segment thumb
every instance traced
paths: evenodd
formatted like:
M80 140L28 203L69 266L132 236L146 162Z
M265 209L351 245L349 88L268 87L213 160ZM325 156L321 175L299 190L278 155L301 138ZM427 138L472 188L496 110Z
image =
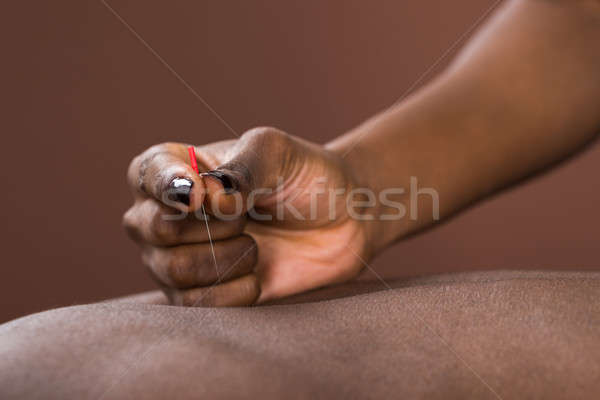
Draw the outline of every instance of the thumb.
M289 179L292 175L296 165L302 157L301 142L297 139L277 129L268 127L266 128L256 128L244 133L228 152L223 163L213 170L201 174L206 188L205 204L210 213L220 218L239 216L274 192L281 183Z

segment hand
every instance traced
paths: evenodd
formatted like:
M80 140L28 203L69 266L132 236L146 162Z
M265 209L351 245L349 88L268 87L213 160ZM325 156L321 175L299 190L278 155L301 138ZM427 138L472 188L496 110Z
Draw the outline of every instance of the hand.
M361 258L367 258L369 253L366 230L362 221L351 217L346 206L346 196L356 185L350 170L339 157L323 148L272 128L256 128L245 133L239 140L220 142L195 148L201 175L196 174L190 165L186 144L170 143L154 146L133 160L129 168L128 179L135 196L135 203L124 216L124 225L132 238L141 245L144 261L173 304L223 306L246 305L264 301L351 279L361 270ZM212 254L209 232L213 242L216 265ZM207 231L203 211L209 215Z

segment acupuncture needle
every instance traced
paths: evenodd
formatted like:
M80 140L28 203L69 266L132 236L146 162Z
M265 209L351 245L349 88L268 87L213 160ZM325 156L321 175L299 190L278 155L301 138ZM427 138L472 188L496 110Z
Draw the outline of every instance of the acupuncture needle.
M215 270L217 278L217 282L221 281L220 280L219 272L213 243L211 234L208 222L208 217L204 205L202 201L201 208L206 226L210 247L214 263ZM196 158L195 150L194 146L189 146L188 149L189 156L192 169L199 175L199 171Z

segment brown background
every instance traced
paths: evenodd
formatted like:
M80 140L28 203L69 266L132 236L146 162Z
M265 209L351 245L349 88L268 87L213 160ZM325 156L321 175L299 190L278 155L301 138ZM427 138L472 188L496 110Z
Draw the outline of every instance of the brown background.
M124 177L129 160L146 147L161 141L209 142L234 136L146 49L100 1L66 1L21 1L3 5L0 19L2 112L2 268L0 283L0 322L46 308L96 300L154 288L138 260L136 247L126 239L119 221L130 200ZM312 140L326 142L395 101L493 2L489 0L369 1L139 1L109 0L110 5L239 133L255 125L273 125ZM593 209L600 199L596 173L600 164L600 149L596 146L579 158L545 176L484 203L442 227L396 246L373 264L389 276L435 272L448 268L566 268L589 269L597 267L596 239L600 233L600 214Z

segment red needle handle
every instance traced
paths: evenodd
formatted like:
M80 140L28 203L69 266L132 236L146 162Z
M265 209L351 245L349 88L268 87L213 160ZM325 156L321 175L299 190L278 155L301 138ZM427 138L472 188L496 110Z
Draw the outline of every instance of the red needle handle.
M198 167L196 159L195 149L194 146L189 146L188 149L188 154L189 152L191 166L197 174L198 173L199 173Z

